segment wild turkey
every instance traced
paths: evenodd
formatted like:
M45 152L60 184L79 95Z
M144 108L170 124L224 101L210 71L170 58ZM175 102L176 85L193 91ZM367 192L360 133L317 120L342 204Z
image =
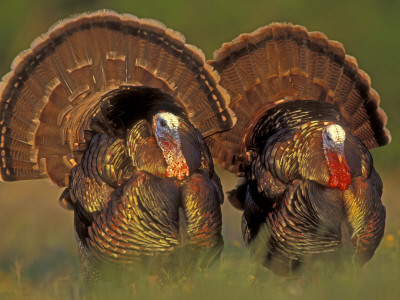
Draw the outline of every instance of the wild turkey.
M205 62L203 53L195 47L186 44L182 35L153 20L139 19L131 15L120 15L110 11L100 11L79 16L59 22L46 34L36 39L29 50L22 53L14 60L11 72L4 77L0 90L1 158L1 179L7 181L48 178L61 187L67 187L60 198L61 206L74 211L74 227L85 278L92 280L107 277L102 269L130 270L149 262L158 270L168 267L168 263L183 247L195 256L204 252L209 254L201 264L206 266L220 254L224 243L221 234L221 206L223 195L219 177L215 173L209 150L202 137L233 127L234 117L227 105L229 96L218 84L219 78Z
M343 47L340 43L328 40L321 32L306 32L305 27L275 23L248 34L243 34L214 53L214 61L209 63L221 74L221 84L231 95L230 108L236 113L237 123L232 130L210 137L209 145L213 157L225 168L245 178L234 191L230 192L229 198L233 205L243 210L242 227L243 236L252 253L277 274L286 275L302 271L299 267L319 256L349 252L358 265L362 265L372 257L384 233L385 209L381 202L382 182L375 169L368 149L390 143L390 134L385 127L387 117L379 106L379 96L370 86L370 80L366 73L358 69L356 61L353 57L346 55Z

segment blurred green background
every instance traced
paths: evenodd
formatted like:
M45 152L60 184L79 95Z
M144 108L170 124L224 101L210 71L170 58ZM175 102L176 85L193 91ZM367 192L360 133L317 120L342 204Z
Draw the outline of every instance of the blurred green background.
M384 183L383 201L387 208L387 223L386 236L381 248L396 246L394 254L398 256L398 241L400 237L400 206L397 201L400 190L397 180L400 173L400 101L398 90L400 83L398 72L400 65L400 1L392 0L350 1L346 0L326 1L298 0L265 1L257 0L205 0L201 1L129 0L1 0L0 5L0 75L9 72L12 60L19 52L27 48L37 36L47 31L50 26L59 20L81 12L106 8L122 13L130 13L142 18L150 18L159 20L168 26L184 34L188 43L195 45L204 51L207 59L211 59L213 51L219 48L222 43L231 40L241 33L250 32L261 26L278 20L303 25L310 31L322 31L330 39L339 41L344 44L347 54L356 57L360 68L367 72L371 78L373 88L381 95L381 105L389 117L388 127L392 134L392 144L372 151L376 168L381 175ZM52 284L53 288L79 274L76 246L73 234L72 213L65 211L56 203L61 191L46 180L32 182L0 183L0 294L12 298L23 297L27 287L34 291L36 282L40 287ZM224 203L224 233L227 251L238 251L246 256L241 239L240 226L240 213ZM222 178L225 192L234 187L236 180L232 175L218 170ZM382 256L375 258L364 268L372 272L374 265L388 264ZM399 271L389 279L399 282ZM75 293L72 286L71 295Z

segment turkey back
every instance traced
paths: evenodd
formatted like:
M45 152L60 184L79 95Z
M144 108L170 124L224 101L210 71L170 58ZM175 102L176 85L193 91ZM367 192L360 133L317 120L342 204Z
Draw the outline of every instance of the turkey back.
M209 63L217 70L221 77L221 84L231 95L230 108L236 113L237 123L232 130L212 136L207 140L214 158L222 167L243 176L249 154L248 150L254 127L267 111L282 103L298 100L312 100L331 104L340 113L342 125L361 140L368 149L388 144L391 138L389 132L385 127L387 117L379 105L380 99L376 91L370 87L370 79L367 74L358 68L356 60L345 53L343 46L339 42L328 40L326 36L319 32L308 32L303 26L294 26L290 24L273 23L248 34L242 34L231 42L225 44L214 53L214 60Z
M148 108L144 103L140 103L140 90L132 87L145 86L158 89L172 96L175 101L174 105L185 114L193 125L205 136L231 128L234 123L234 116L228 105L229 97L225 90L218 85L219 77L205 61L203 53L194 46L186 44L183 36L179 33L167 28L158 21L138 18L128 14L120 15L111 11L99 11L92 13L84 14L59 22L46 33L35 40L29 49L21 53L13 62L11 72L4 76L0 89L0 179L6 181L43 178L48 177L59 186L66 186L71 168L80 161L82 150L89 143L87 135L88 130L99 129L100 112L121 113L124 107L132 112ZM138 93L138 103L125 103L116 111L112 109L113 103L106 102L116 93L123 94L128 92ZM122 99L135 99L135 97L120 97Z

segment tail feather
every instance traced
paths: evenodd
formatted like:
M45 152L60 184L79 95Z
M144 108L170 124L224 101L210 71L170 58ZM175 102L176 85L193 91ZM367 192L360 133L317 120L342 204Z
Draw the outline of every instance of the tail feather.
M326 81L328 92L328 99L332 97L333 92L336 88L338 84L342 71L342 66L344 63L346 55L342 44L338 42L334 41L329 41L329 66L328 70L326 74ZM328 102L331 100L327 100Z
M274 23L247 34L242 34L230 43L226 43L214 53L214 61L209 62L221 75L221 84L230 94L232 99L230 105L237 115L238 122L232 130L212 136L209 140L212 154L222 166L234 172L240 173L246 160L246 144L252 129L259 118L269 109L283 102L298 100L312 100L332 103L341 114L345 126L369 148L385 145L391 141L390 133L385 127L387 118L379 105L379 95L371 88L369 76L359 69L356 61L353 57L346 55L342 43L328 40L326 36L319 32L308 32L304 27L287 24Z
M323 78L326 70L328 57L326 57L327 47L327 42L326 38L323 34L319 33L310 33L309 35L311 55L309 61L309 72L307 75L307 83L305 92L304 96L309 99L317 99L322 98L320 94L323 90L324 84Z
M36 39L32 44L30 49L20 54L13 62L11 72L4 77L0 87L0 171L2 180L15 180L41 178L47 176L60 186L66 186L70 169L81 157L80 151L87 146L86 133L90 126L91 120L100 110L100 102L108 92L118 89L122 86L145 86L157 88L173 96L176 101L186 112L193 125L199 129L204 136L228 129L234 125L234 115L228 106L229 96L219 85L220 78L204 60L204 54L198 49L186 44L183 36L179 33L167 28L157 21L139 18L129 15L122 15L109 11L101 11L93 13L83 14L57 23L45 34Z
M155 63L156 74L161 77L168 78L172 78L175 73L177 64L178 64L183 50L185 45L185 41L183 37L179 34L170 29L166 29L163 36L161 38L161 44L170 44L169 48L161 47L159 54L159 58L156 64Z

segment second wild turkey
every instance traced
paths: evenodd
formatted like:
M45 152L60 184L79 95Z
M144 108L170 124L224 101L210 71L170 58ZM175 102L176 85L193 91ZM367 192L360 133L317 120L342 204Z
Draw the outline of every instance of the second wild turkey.
M244 177L236 189L230 192L229 199L234 206L243 210L242 231L245 242L255 256L261 259L261 263L281 275L293 274L301 265L323 255L341 252L348 253L358 265L362 265L372 257L383 236L385 221L385 209L381 202L382 182L374 168L372 158L368 149L390 143L390 134L385 127L386 116L379 106L379 96L370 86L370 80L366 73L358 69L356 61L353 57L346 55L343 47L340 43L328 40L321 32L308 32L304 27L287 24L274 23L247 34L243 34L214 53L214 61L209 62L221 75L221 84L231 95L230 108L236 113L237 123L233 129L210 138L210 150L217 162L230 171Z
M49 178L60 187L67 187L60 198L61 206L74 211L74 226L84 277L90 280L107 279L105 269L129 271L151 262L156 272L167 266L174 256L184 248L189 255L199 256L201 266L206 266L219 256L223 245L221 233L221 206L223 195L219 178L215 173L211 156L203 137L231 128L235 118L227 106L229 98L227 94L218 84L219 78L205 62L203 53L195 47L186 44L182 35L153 20L139 19L131 15L120 15L108 10L82 15L60 22L47 33L34 41L30 49L22 53L14 60L11 72L4 77L0 89L0 126L1 180L6 181Z

